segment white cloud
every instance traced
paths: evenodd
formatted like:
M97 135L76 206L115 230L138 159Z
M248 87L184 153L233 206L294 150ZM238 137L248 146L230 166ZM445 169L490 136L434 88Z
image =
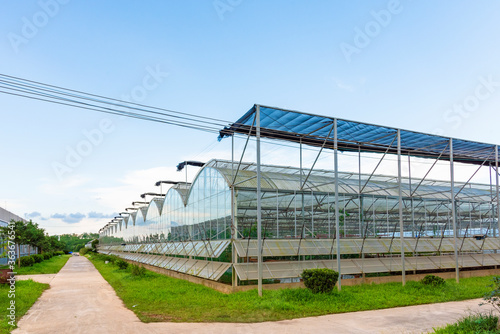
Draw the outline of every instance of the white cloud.
M75 223L68 223L64 222L59 219L51 219L42 222L38 222L40 227L46 230L49 235L61 234L72 233L80 234L86 232L96 233L101 227L105 225L108 219L96 219L82 218L81 220Z
M119 181L117 186L96 188L89 191L101 205L101 207L106 207L113 208L113 211L121 211L130 206L132 201L141 201L140 194L147 192L159 192L160 188L155 186L155 182L161 180L171 180L184 181L184 173L176 172L174 167L156 167L148 169L131 171L127 172L123 178ZM163 186L162 192L166 193L166 188Z

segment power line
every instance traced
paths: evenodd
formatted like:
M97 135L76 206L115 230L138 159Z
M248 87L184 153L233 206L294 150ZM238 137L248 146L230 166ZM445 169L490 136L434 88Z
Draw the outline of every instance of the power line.
M75 92L72 90L67 90L58 87L61 91L56 90L52 88L40 87L41 83L34 84L19 78L15 80L5 79L5 75L0 74L0 93L52 103L93 111L132 118L156 122L209 132L217 133L229 123L212 118L162 109L168 111L168 113L149 110L146 108L156 109L160 108L144 106L136 103L111 99L99 96L101 100L90 97L94 95L76 91L78 94L67 92Z
M148 108L162 111L167 113L157 113L167 116L183 115L189 117L195 117L220 123L226 124L230 123L229 121L198 115L162 108L145 105L133 102L116 99L94 94L88 93L81 91L70 89L48 84L3 74L0 74L0 78L7 78L7 82L16 83L25 86L31 85L31 86L42 90L49 91L66 95L72 95L67 92L79 94L82 96L80 96L73 94L75 97L91 99L88 97L99 98L103 100L99 100L93 99L94 101L108 103L110 103L105 101L112 101L121 103L114 105L130 108L131 105L137 106L143 108ZM155 113L153 111L143 110L147 112ZM123 105L124 102L128 105ZM170 113L174 115L166 114Z

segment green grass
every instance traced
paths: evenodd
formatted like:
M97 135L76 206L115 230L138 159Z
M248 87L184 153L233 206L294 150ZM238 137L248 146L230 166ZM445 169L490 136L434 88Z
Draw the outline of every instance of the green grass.
M49 285L28 280L26 281L17 281L15 284L15 295L16 319L15 321L16 325L19 320L31 307L40 296L45 289L49 288ZM9 307L11 298L9 296L10 284L0 284L0 315L2 315L0 322L0 334L8 333L18 326L12 326L8 323L9 319L4 316L7 314L7 308Z
M15 272L19 275L47 274L54 274L59 272L60 270L66 263L71 256L72 255L63 255L59 256L53 256L52 258L43 261L39 263L35 263L33 266L27 267L18 267L16 262Z
M135 312L140 319L145 322L171 321L176 322L252 322L271 321L329 314L413 305L480 298L488 291L492 277L477 277L464 279L458 284L452 279L447 281L445 285L438 287L426 286L418 282L408 282L405 287L398 283L371 285L344 286L341 292L336 291L326 294L314 294L305 289L263 290L263 298L258 298L256 290L226 295L201 285L196 284L147 271L145 277L133 277L129 270L120 270L113 263L105 264L94 255L91 260L102 275L110 284L128 308Z
M453 324L438 328L434 328L434 333L439 334L468 334L472 333L479 334L500 334L500 330L496 329L497 325L498 317L491 314L472 314L465 317Z

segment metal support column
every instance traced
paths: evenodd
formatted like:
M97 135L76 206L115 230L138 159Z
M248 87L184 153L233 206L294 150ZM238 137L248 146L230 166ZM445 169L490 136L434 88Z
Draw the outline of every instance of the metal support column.
M256 148L257 158L256 156L257 164L257 222L257 227L258 249L258 295L262 297L262 279L263 275L262 264L262 247L261 226L262 222L261 221L261 158L260 135L260 106L256 104Z
M454 172L453 149L453 139L451 138L449 139L450 161L450 180L451 186L450 190L451 210L451 214L453 230L454 250L455 261L456 281L458 284L459 280L459 264L458 259L457 240L456 217L455 203L454 180Z
M498 231L497 236L500 236L500 207L499 186L499 176L498 172L499 164L498 149L498 145L495 145L495 168L496 192L496 200L497 208L496 212L497 216L497 225ZM498 248L500 249L500 244Z
M234 175L234 132L232 136L231 168L231 227L231 250L232 258L231 256L232 268L232 286L235 287L238 285L238 280L235 268L235 263L236 265L238 260L237 251L235 246L235 242L237 238L237 225L235 219L236 215L235 208L236 208L235 203Z
M338 275L339 273L338 280L338 290L341 290L341 269L340 248L340 230L339 225L340 221L339 216L339 209L338 205L339 201L338 190L339 192L338 181L338 137L337 124L337 120L335 117L334 122L334 161L335 183L335 213L336 235L336 247L337 267Z
M401 160L401 132L399 128L397 131L397 150L398 172L398 187L399 209L400 236L401 249L402 281L403 287L406 283L405 270L405 260L404 237L403 207L402 192L402 175Z

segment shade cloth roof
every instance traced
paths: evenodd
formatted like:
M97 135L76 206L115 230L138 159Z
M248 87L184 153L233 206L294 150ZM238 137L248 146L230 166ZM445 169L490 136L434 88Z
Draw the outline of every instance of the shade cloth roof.
M269 165L261 165L261 186L264 191L302 191L306 192L310 191L322 193L335 193L335 175L333 171L317 169L313 170L306 181L306 176L310 170L301 170L300 168ZM393 176L383 175L374 175L343 172L339 172L339 194L349 194L358 196L361 186L365 195L398 197L397 181ZM257 187L256 168L256 163L241 162L243 163L212 159L205 166L217 169L226 179L231 180L240 166L234 183L236 188L254 189ZM412 178L414 191L413 195L409 180L405 176L402 183L402 195L406 198L412 197L439 200L449 200L451 195L449 182ZM476 202L486 202L491 201L490 185L471 183L469 187L462 189L463 183L455 182L455 198L458 200ZM423 181L416 191L415 186ZM305 181L304 186L300 185ZM228 186L232 183L228 181ZM275 201L275 197L270 200Z
M284 140L314 146L323 146L333 150L333 143L334 133L333 129L334 117L324 116L260 105L261 137ZM397 128L388 127L341 119L337 119L338 137L338 148L342 151L356 151L376 153L387 152L391 154L397 154ZM401 153L412 156L432 158L439 158L443 160L450 160L449 137L440 136L401 129ZM453 155L454 161L473 164L495 163L495 153L496 145L459 139L453 139ZM220 131L220 139L238 133L255 136L255 115L257 105L254 105L249 111L234 123Z

